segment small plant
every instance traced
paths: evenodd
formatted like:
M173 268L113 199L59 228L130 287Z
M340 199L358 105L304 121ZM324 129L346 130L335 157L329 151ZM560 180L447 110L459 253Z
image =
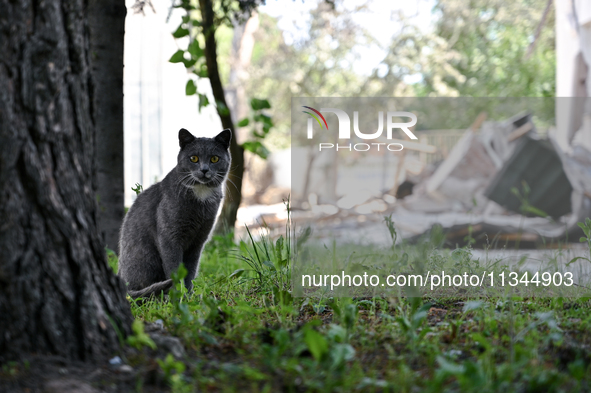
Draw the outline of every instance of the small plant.
M529 214L533 214L544 218L548 217L548 214L542 210L535 207L529 202L529 197L531 190L526 181L522 181L522 187L523 193L521 193L517 187L511 187L511 193L517 197L521 203L520 210L524 215Z
M181 328L186 328L194 319L187 303L182 301L187 297L187 289L184 284L184 279L188 273L182 262L176 271L172 272L171 277L175 284L169 293L169 299L173 309L173 323L177 331Z
M242 119L237 125L239 127L245 127L251 124L252 130L251 129L252 140L244 142L242 146L244 149L253 153L264 159L267 159L270 152L264 145L262 142L270 131L274 124L270 116L264 113L264 110L272 108L267 99L259 99L253 98L250 103L252 111L251 113L251 117Z
M118 257L116 253L112 250L108 248L105 248L108 263L112 270L113 270L114 274L118 274Z
M141 349L144 347L148 347L154 350L156 349L156 345L152 339L144 331L144 325L142 321L136 319L132 324L132 328L133 334L127 337L127 343L137 349Z
M390 247L394 248L395 247L398 235L396 230L394 221L392 219L392 214L389 215L391 216L384 216L384 220L388 229L390 236L392 240L392 246Z
M568 262L567 266L573 263L578 260L583 260L591 262L591 219L586 217L585 222L579 222L578 225L584 232L585 236L580 238L579 241L582 243L587 243L589 252L589 258L583 257L576 257L572 259Z
M589 254L590 258L586 260L590 261L591 263L591 220L590 218L586 218L584 223L580 222L579 221L578 225L583 231L585 235L585 237L580 237L580 242L585 243L587 243L589 251Z
M246 227L247 233L250 241L250 245L243 241L240 242L240 255L237 257L251 267L251 271L255 273L255 280L258 284L260 288L266 288L269 284L271 287L271 292L273 287L280 291L288 291L290 286L291 272L289 264L290 256L288 246L289 242L284 241L284 237L280 236L275 243L271 239L264 237L260 241L256 241L248 227ZM233 272L239 275L243 273Z
M136 182L135 187L130 188L137 194L135 195L139 195L142 191L143 193L143 186L141 184L137 183Z
M194 390L192 384L184 379L184 373L186 369L186 365L181 361L175 360L172 354L168 354L164 360L160 359L155 359L164 373L166 379L172 389L172 392L177 393L193 392Z
M12 361L10 361L2 365L2 374L3 374L10 377L14 377L18 375L19 371L19 366L18 362Z
M357 321L358 317L358 308L356 304L352 303L351 299L347 298L341 298L339 299L335 299L330 305L333 310L334 315L336 320L342 325L344 325L346 333L345 339L348 342L351 333Z
M410 308L404 308L399 305L398 309L400 316L396 318L398 325L409 340L409 343L415 351L416 349L416 344L421 341L430 330L429 328L422 328L427 316L428 312L432 305L431 303L426 303L421 305L421 297L409 297L410 303Z
M355 350L351 345L345 342L346 338L346 332L341 326L334 324L330 325L326 334L316 329L320 321L314 320L305 325L303 329L303 339L308 349L318 364L321 365L329 371L333 371L342 369L346 361L352 360L355 355Z

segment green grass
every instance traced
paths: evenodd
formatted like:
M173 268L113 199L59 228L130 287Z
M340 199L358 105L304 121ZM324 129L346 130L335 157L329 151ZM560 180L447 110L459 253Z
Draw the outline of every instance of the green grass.
M175 360L172 356L157 360L161 371L174 392L216 391L223 392L300 392L351 391L384 392L574 392L591 390L591 314L590 299L504 297L463 299L459 298L323 298L292 298L290 284L291 239L287 236L273 241L266 238L256 242L250 238L235 246L229 237L214 237L203 253L200 273L196 279L193 292L187 295L179 284L167 299L132 303L132 313L138 319L149 323L161 318L168 331L182 340L187 350L187 358ZM401 246L408 255L425 252L410 246ZM440 257L454 262L454 252L439 252ZM180 283L184 272L180 269L174 279Z

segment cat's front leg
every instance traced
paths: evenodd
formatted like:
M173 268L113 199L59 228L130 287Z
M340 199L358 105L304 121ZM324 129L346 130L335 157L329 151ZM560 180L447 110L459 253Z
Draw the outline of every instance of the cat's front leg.
M193 285L192 281L197 275L202 248L202 246L190 249L184 253L183 262L187 270L187 275L185 278L185 286L190 292Z
M172 273L177 270L183 260L183 250L180 244L165 238L161 238L159 241L159 248L161 256L163 268L165 275L167 279L172 278Z

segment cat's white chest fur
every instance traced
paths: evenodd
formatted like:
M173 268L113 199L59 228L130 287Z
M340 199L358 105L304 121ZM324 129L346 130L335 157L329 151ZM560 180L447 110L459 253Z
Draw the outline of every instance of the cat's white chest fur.
M204 201L209 199L213 197L215 194L215 189L206 186L201 184L195 184L192 188L194 194L196 198L197 198Z

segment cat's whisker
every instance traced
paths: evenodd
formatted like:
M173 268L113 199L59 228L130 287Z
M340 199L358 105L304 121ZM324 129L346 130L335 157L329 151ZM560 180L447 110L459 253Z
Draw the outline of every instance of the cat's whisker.
M187 172L179 181L177 185L178 188L179 186L178 192L178 196L180 197L183 191L184 188L186 192L186 189L191 187L191 181L195 182L194 181L193 175L189 172Z
M183 173L184 175L179 181L176 187L178 189L176 190L175 191L179 198L183 193L183 188L186 194L187 187L188 188L192 187L190 185L186 183L192 180L195 181L191 172L181 172L181 176Z
M185 194L195 186L196 181L193 177L192 174L186 181L182 182L181 194L184 191ZM180 198L180 194L179 192L179 196Z
M238 188L234 182L230 179L226 177L226 179L223 174L216 174L215 178L214 179L218 180L219 184L222 184L225 180L229 182L238 190ZM225 186L225 193L224 191L225 198L230 198L231 201L233 201L232 195L228 192L229 190L229 185L226 181Z
M232 180L228 178L229 179L225 179L228 180L226 181L232 184L238 192L238 188L237 186ZM226 185L227 187L229 186L227 185Z

